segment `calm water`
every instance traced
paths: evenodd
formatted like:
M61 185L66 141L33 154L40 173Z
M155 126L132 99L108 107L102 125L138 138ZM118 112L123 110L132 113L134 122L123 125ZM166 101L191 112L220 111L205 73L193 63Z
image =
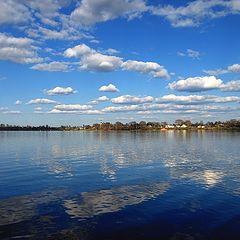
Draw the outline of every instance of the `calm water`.
M182 239L190 240L194 239L229 240L240 239L240 132L175 132L166 132L14 132L0 132L0 239L128 239L169 239L173 240Z

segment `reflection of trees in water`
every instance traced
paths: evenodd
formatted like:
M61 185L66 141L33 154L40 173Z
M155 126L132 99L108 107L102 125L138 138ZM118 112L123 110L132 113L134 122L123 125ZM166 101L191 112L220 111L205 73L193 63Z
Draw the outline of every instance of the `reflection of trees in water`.
M49 205L47 204L53 203L59 200L59 199L63 199L66 195L66 191L62 190L57 190L55 191L49 191L31 194L32 195L26 195L14 197L6 199L0 201L0 226L16 223L18 223L24 221L29 220L33 217L38 215L38 207L43 204Z
M94 192L86 192L82 193L80 197L64 201L64 205L68 214L73 218L77 218L84 219L98 215L106 213L116 212L128 206L139 204L143 202L148 200L153 199L166 192L169 187L169 183L154 183L156 184L144 185L138 185L126 186L98 191Z

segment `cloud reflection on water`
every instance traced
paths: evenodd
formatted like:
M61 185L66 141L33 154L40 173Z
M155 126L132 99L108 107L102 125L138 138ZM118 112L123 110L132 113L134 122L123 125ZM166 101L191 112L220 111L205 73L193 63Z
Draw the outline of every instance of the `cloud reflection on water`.
M31 218L38 215L39 214L38 209L41 205L48 204L56 202L60 199L65 198L63 197L67 195L65 190L56 190L54 191L47 191L25 195L13 197L2 200L0 200L0 226L17 223L24 221L31 220Z
M68 200L64 200L64 206L66 209L66 213L70 215L73 218L84 219L99 215L106 213L110 213L119 211L128 206L140 204L141 203L155 198L164 193L169 189L170 185L169 183L153 183L155 184L144 185L142 184L129 186L125 186L92 192L84 192L78 197Z

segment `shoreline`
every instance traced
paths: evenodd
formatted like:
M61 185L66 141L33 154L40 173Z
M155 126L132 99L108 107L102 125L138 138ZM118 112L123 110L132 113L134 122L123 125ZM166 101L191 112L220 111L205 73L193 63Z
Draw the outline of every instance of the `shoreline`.
M231 131L240 132L240 129L238 128L206 128L202 129L192 128L188 128L184 129L130 129L110 129L106 130L102 129L66 129L62 130L60 129L53 130L55 129L38 130L30 129L22 129L18 130L14 129L2 130L1 128L0 132L94 132L92 131L99 132L162 132L175 131L173 132L192 131Z

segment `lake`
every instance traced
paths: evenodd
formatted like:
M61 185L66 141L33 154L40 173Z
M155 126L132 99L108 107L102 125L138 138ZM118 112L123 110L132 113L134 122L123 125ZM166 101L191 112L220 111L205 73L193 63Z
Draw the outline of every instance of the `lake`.
M127 131L113 132L81 131L79 132L0 132L0 239L110 239L169 239L174 240L183 239L240 240L240 132L220 131L153 131L133 132Z

